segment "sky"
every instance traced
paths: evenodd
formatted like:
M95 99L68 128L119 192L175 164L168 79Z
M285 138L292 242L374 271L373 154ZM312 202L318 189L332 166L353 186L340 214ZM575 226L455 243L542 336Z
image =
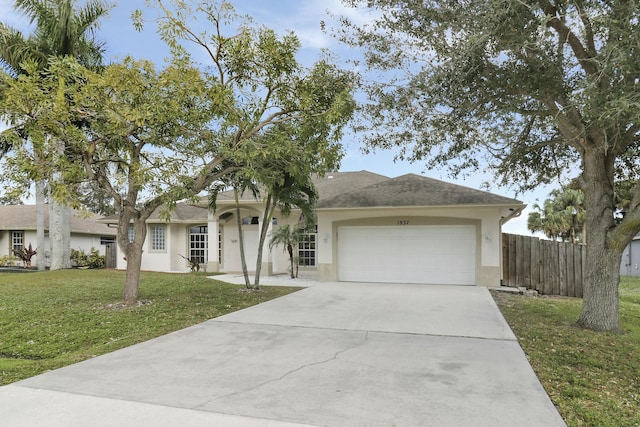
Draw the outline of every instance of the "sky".
M280 34L292 31L297 35L301 43L298 59L303 65L310 65L319 58L323 49L327 50L339 61L344 62L359 55L358 51L349 48L321 30L321 21L325 21L331 29L331 17L326 13L347 16L356 23L364 23L371 19L367 12L344 7L339 0L231 0L238 14L251 16L256 23L271 28ZM535 203L542 204L554 186L545 186L526 193L516 193L515 188L498 187L492 180L490 175L481 173L468 175L464 178L454 179L449 176L446 169L428 170L424 164L404 161L394 161L395 151L379 151L365 155L361 150L362 144L357 135L346 134L342 142L346 153L339 171L356 171L365 170L394 178L409 173L422 175L477 189L487 190L484 185L489 184L489 192L520 200L528 206L519 217L511 220L503 228L503 232L530 235L526 225L528 215ZM168 50L155 31L155 23L148 22L143 32L137 32L132 25L131 14L135 9L142 9L145 17L150 19L157 15L157 11L145 9L145 0L110 0L115 6L101 24L97 37L106 43L106 62L116 62L129 55L135 58L151 60L159 66L168 55ZM28 34L30 30L28 19L13 10L13 0L0 0L0 21Z

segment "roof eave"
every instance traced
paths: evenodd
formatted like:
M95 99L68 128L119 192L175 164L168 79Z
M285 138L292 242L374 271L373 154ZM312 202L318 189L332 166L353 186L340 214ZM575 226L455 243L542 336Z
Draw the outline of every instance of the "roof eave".
M504 204L466 204L444 205L421 205L399 206L382 206L336 207L320 207L316 208L317 211L324 210L324 211L333 210L357 210L380 209L426 209L424 208L433 209L469 208L514 208L523 209L528 205L521 203L506 203Z

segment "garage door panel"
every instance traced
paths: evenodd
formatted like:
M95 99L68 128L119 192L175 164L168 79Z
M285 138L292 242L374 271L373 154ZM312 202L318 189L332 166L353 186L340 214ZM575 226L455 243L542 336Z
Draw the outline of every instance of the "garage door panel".
M363 281L409 283L458 284L475 285L475 226L426 226L404 227L340 227L338 235L338 279L344 281Z

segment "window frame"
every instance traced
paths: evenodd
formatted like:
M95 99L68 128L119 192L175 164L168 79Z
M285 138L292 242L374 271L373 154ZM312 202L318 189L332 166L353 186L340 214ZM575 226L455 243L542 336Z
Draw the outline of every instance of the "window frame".
M313 268L317 267L318 245L318 237L317 226L315 226L313 231L309 230L302 233L298 243L297 255L298 259L298 265L301 267L306 267Z
M188 237L189 253L189 259L193 260L197 258L199 264L206 264L208 261L208 225L193 225L188 228L189 239ZM193 232L194 229L198 229L198 232ZM199 237L194 239L197 235Z
M12 230L11 233L11 244L10 248L12 249L19 250L23 250L25 246L24 247L25 234L24 230Z
M166 252L166 235L167 237L166 229L166 225L162 224L152 224L149 231L150 237L149 241L150 247L150 252Z

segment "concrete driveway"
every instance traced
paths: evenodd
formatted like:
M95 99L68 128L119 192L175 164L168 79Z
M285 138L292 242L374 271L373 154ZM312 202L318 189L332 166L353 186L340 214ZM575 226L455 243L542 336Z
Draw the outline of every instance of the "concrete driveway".
M561 426L565 425L540 384L516 340L485 287L341 283L320 283L295 293L134 346L0 388L0 418L2 426L328 426Z

